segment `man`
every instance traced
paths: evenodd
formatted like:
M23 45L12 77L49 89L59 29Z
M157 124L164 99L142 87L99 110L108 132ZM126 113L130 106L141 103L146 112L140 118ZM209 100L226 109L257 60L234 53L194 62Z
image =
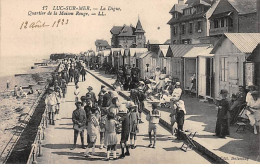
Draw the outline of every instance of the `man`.
M74 77L74 69L71 65L70 67L69 72L69 80L71 83Z
M142 112L144 109L144 101L146 98L146 96L144 92L142 87L138 87L138 93L139 105L138 109L139 115L139 123L143 123L143 121L141 119Z
M89 119L92 112L92 107L93 107L91 99L89 97L85 97L87 98L86 101L86 106L84 108L86 116L86 119L88 120ZM87 135L87 143L89 144L90 143L90 139L88 133ZM86 123L86 128L88 126L88 122L87 120Z
M149 129L148 129L150 144L147 146L150 147L152 146L154 148L156 147L156 137L157 127L159 123L159 120L161 116L159 110L157 110L157 106L154 102L152 105L152 111L147 115L147 119L149 122ZM154 136L154 144L152 145L152 136L151 134L153 130Z
M221 97L222 99L220 101L216 102L217 107L218 105L218 110L216 126L215 133L216 133L215 136L217 136L221 138L226 138L227 135L229 135L229 120L230 116L229 112L230 104L227 98L228 92L226 89L222 89L220 92Z
M70 149L72 150L76 148L76 144L78 135L78 133L80 133L82 148L85 149L86 147L84 145L84 132L86 121L86 114L82 107L82 103L79 101L75 103L76 107L77 107L76 110L73 111L72 116L73 125L74 133L74 144L72 148Z
M45 100L46 108L46 110L48 114L49 118L49 124L54 125L55 125L55 113L58 102L58 98L56 92L55 92L53 87L50 87L48 91L49 94L47 96Z
M82 66L80 73L82 76L82 81L83 83L86 79L85 77L86 75L86 71L84 67Z
M117 113L121 116L120 121L122 121L122 128L121 135L121 139L120 143L122 152L120 156L120 158L124 158L126 156L130 156L129 149L128 140L130 132L130 118L129 114L130 114L127 109L126 106L121 104L119 108L119 113ZM126 148L126 152L124 152L124 147Z
M88 89L88 93L86 93L86 97L90 97L90 98L92 102L92 104L97 103L97 99L95 93L94 94L92 86L90 86L86 89Z

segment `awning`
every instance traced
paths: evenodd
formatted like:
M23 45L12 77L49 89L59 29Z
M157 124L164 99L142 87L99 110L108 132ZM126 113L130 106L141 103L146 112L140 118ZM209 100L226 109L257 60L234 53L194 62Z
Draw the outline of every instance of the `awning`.
M189 51L182 57L186 58L195 58L201 55L210 55L210 53L213 48L208 46L205 46L201 47L195 47L193 48Z

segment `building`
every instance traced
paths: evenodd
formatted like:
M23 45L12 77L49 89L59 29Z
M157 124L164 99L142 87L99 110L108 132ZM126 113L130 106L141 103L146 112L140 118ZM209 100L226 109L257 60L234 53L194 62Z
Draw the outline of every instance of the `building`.
M209 35L212 36L220 36L225 33L253 33L257 32L257 20L256 5L256 1L258 0L220 0L215 9L213 13L209 19L210 21L210 26Z
M102 39L99 39L95 41L96 51L96 52L104 50L111 48L107 41Z
M248 84L254 80L253 71L252 73L253 69L249 63L247 67L247 58L251 55L253 51L260 42L260 33L225 33L214 47L211 52L214 56L215 60L214 63L215 71L214 69L215 78L214 76L215 90L215 97L219 97L218 92L222 89L227 89L230 94L238 92L239 86L248 86ZM259 59L259 54L254 59L255 61Z
M200 43L200 39L201 37L205 37L209 35L209 23L208 18L211 14L214 9L216 2L215 0L189 0L185 3L184 4L184 0L178 0L178 4L175 4L169 13L171 13L172 17L170 21L167 23L170 25L171 33L171 43L174 44L195 44Z
M145 32L142 26L140 19L139 18L136 27L131 26L133 25L127 26L128 25L118 26L114 26L110 31L112 35L111 42L111 47L114 48L125 48L123 49L130 48L144 48L145 46L146 41Z

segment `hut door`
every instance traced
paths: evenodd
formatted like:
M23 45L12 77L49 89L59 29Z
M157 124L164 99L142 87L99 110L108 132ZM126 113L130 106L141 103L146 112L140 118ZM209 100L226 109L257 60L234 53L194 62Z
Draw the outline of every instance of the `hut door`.
M239 61L238 57L234 57L230 56L228 59L228 63L229 71L228 69L229 75L229 92L230 94L235 93L239 92L238 91L239 81Z
M213 71L213 58L206 58L206 96L208 96L213 97L214 95L213 96L214 89L214 85L213 85L214 83L213 78L214 80Z
M228 74L229 74L228 69L229 71L228 65L229 65L228 61L228 57L220 57L220 70L219 68L220 72L219 70L220 76L220 83L219 88L220 90L223 89L229 90L229 82L228 77L229 79Z

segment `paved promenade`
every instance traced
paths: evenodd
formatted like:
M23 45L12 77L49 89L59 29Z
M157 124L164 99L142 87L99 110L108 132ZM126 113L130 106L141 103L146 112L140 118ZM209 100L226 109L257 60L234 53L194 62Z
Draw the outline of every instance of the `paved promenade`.
M260 163L260 135L254 135L251 130L247 130L244 132L239 133L235 132L238 126L231 126L231 135L225 139L218 138L214 136L215 127L217 111L215 105L207 103L200 102L198 98L193 98L185 96L182 98L185 102L187 114L185 118L185 122L184 129L193 132L198 132L194 139L201 147L205 147L209 154L213 154L215 158L225 162L233 164L244 163ZM115 76L113 75L104 74L104 72L100 72L92 70L88 70L97 77L109 84L115 83ZM169 113L168 109L162 108L160 110L162 114L162 119L166 122L170 124L170 120ZM152 102L145 102L145 107L150 111ZM121 91L125 94L129 96L129 92L125 91Z
M192 150L185 152L179 149L183 142L176 141L171 139L170 133L166 130L163 127L159 126L158 131L156 149L147 147L149 143L149 138L147 134L148 128L148 122L144 119L144 123L140 125L140 132L138 135L138 141L136 149L130 149L131 156L127 157L124 159L105 161L103 160L106 156L106 149L102 149L96 148L97 154L89 158L85 158L83 154L85 150L80 148L80 138L78 138L78 147L74 150L69 150L73 143L73 135L72 122L71 118L72 112L75 108L73 90L74 92L74 84L69 82L68 88L68 92L65 100L61 105L61 120L57 121L56 126L48 126L45 132L46 136L45 140L43 140L43 148L42 146L43 156L38 158L37 159L38 163L43 164L123 164L156 164L160 163L169 164L169 163L180 164L180 163L185 164L189 163L196 164L200 163L205 164L209 164L210 162L200 154ZM90 84L93 88L97 95L100 89L101 83L88 73L86 82L79 82L79 86L81 91L80 95L85 95L87 88ZM107 81L113 82L113 79L107 77ZM118 157L121 152L121 149L117 149ZM85 133L85 144L86 142L86 131ZM120 102L124 99L120 97ZM118 135L118 139L120 139L120 135ZM99 142L97 144L99 147ZM142 116L145 118L145 115Z

